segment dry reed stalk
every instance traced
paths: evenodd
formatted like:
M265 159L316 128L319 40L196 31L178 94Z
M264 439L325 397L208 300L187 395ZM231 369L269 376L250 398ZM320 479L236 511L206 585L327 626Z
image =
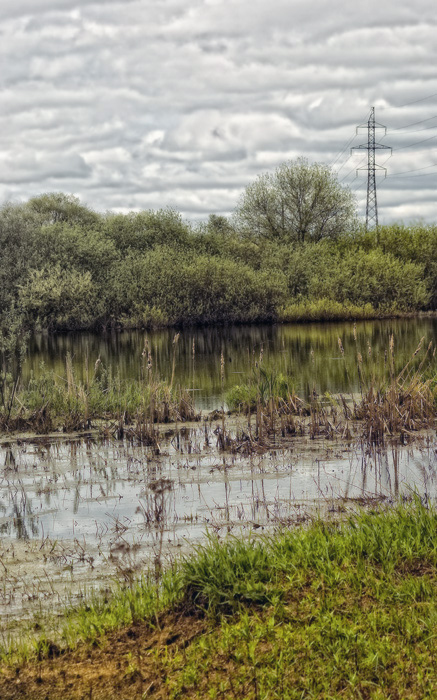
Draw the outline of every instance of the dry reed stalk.
M176 354L176 350L180 335L180 333L176 333L174 337L173 342L173 348L172 367L172 371L170 385L170 389L172 388L174 379L175 370Z
M66 371L67 391L67 395L71 396L75 395L75 381L72 360L70 353L68 352L66 356Z

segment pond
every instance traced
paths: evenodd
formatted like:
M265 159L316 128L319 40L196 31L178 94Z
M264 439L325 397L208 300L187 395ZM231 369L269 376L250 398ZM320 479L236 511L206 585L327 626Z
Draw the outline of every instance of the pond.
M394 338L396 362L399 370L412 355L424 336L423 348L437 337L437 321L427 319L412 321L367 322L358 324L323 324L192 329L181 332L176 344L174 331L97 336L88 334L78 335L38 336L33 338L25 369L27 376L44 366L62 374L66 353L70 353L78 375L98 359L124 377L136 377L146 341L157 374L169 380L173 372L178 383L194 390L198 407L205 410L199 423L161 426L158 449L124 439L48 436L30 439L0 439L0 628L10 628L13 621L82 598L94 590L109 587L116 580L126 583L143 568L165 562L205 539L207 533L259 534L302 523L320 513L325 517L339 517L368 503L390 503L417 493L423 498L435 498L437 487L437 445L434 431L428 431L406 447L393 441L377 447L356 437L348 440L299 437L273 440L265 449L246 451L221 451L218 439L222 420L208 419L206 411L222 406L225 391L248 378L257 362L291 377L298 393L352 391L358 390L357 352L367 353L367 367L376 374L385 367L391 334ZM249 430L246 416L226 417L228 434Z
M357 351L365 357L369 371L381 372L386 362L391 334L394 338L396 368L400 370L415 351L422 338L424 347L437 340L437 319L420 319L373 321L353 323L321 323L278 325L236 326L186 329L181 331L175 344L175 330L160 330L146 333L138 331L98 335L94 334L37 335L32 338L24 370L25 378L32 372L38 375L42 365L64 375L66 353L72 355L76 376L83 379L87 364L92 369L97 359L123 377L138 377L145 344L151 355L154 373L162 379L170 380L174 369L174 380L181 385L194 391L197 407L211 410L223 404L223 394L234 385L245 381L262 358L263 366L291 377L296 392L305 396L314 390L320 393L358 390ZM339 345L339 338L344 352L344 356Z

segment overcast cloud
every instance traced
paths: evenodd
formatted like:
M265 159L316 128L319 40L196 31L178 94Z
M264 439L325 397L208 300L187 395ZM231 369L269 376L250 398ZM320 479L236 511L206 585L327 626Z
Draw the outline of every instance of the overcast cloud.
M365 212L366 172L356 178L356 168L367 165L365 153L350 157L349 148L367 142L365 129L351 142L357 124L366 123L372 104L376 109L376 120L389 128L381 143L394 147L392 157L381 151L376 161L388 168L388 179L379 181L378 198L380 221L423 219L437 222L437 52L435 3L427 0L354 3L320 0L87 0L0 0L0 201L25 199L48 190L74 193L97 211L174 207L193 220L232 212L243 188L259 174L298 156L332 165L342 183L356 191L360 214Z

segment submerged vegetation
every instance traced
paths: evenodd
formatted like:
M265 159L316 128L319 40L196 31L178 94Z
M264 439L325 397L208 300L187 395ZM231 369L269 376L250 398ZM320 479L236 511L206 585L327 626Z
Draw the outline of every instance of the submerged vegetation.
M437 649L434 631L437 617L437 516L434 509L414 498L394 509L348 515L343 522L314 521L309 527L249 540L232 538L222 542L214 538L165 574L159 584L147 577L105 599L99 598L68 614L56 639L42 628L35 636L3 654L0 682L1 698L116 698L218 698L226 695L234 699L287 698L418 698L433 697L437 684L434 660Z

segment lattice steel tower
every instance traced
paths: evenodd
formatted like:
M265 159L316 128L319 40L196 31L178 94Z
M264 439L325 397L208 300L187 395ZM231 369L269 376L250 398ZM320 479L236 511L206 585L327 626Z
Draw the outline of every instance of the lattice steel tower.
M367 150L368 154L368 162L367 167L357 168L357 176L359 170L367 170L368 174L367 189L366 222L366 228L367 230L373 226L378 227L377 189L376 188L376 171L383 170L386 176L387 169L378 165L375 163L375 154L376 150L392 150L391 148L382 144L376 142L375 133L376 129L384 129L384 137L386 133L386 127L376 122L375 121L375 108L372 106L367 124L362 124L356 128L357 135L360 129L367 128L368 136L368 143L352 148L351 153L356 150Z

